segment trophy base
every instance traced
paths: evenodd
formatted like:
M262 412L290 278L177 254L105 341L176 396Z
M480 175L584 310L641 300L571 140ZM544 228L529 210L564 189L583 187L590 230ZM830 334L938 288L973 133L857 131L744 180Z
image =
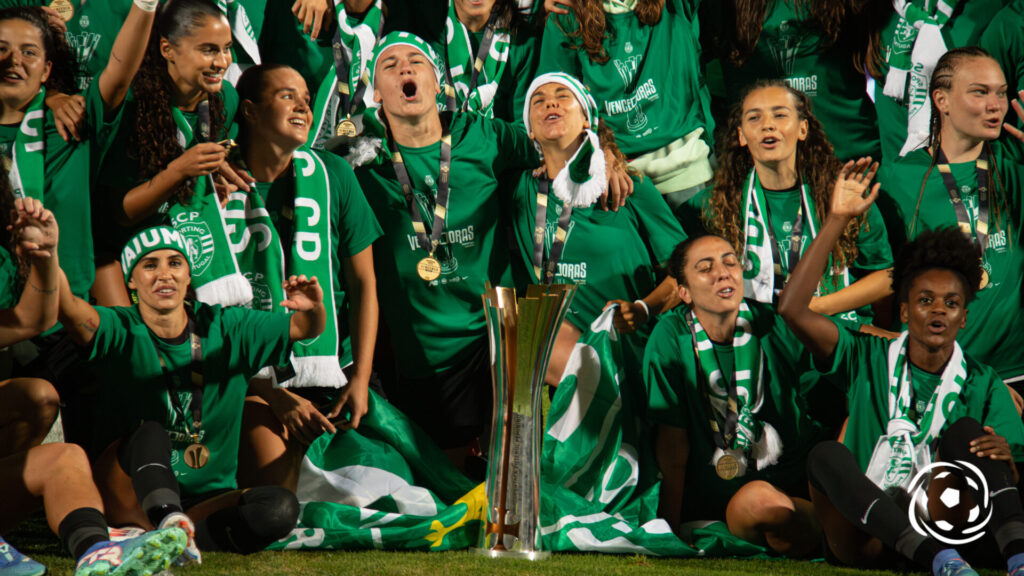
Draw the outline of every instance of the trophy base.
M546 559L551 556L551 551L514 551L506 550L500 551L481 548L473 548L473 552L478 555L486 556L491 558L522 559L533 561Z

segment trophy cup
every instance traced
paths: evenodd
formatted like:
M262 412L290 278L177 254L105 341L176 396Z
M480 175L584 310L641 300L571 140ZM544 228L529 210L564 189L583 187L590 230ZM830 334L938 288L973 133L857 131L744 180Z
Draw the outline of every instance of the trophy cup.
M486 486L488 500L487 517L481 536L478 551L488 556L539 559L551 554L541 550L539 472L542 426L542 398L545 375L555 339L576 289L576 285L530 285L525 298L517 298L514 289L488 286L483 298L489 333L494 403Z

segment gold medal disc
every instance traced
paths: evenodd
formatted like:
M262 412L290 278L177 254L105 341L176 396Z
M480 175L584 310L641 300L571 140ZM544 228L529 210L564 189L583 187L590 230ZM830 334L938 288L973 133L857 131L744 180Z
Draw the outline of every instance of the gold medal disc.
M201 469L208 463L210 456L210 451L205 445L197 443L193 443L184 450L184 461L190 468L197 469Z
M353 138L357 136L358 132L354 122L347 118L338 123L336 130L336 136L343 137Z
M439 261L435 257L429 256L422 259L417 263L417 273L422 280L429 282L435 280L441 276L441 266Z
M983 268L979 285L979 290L984 289L989 283L989 273L985 270Z
M60 17L66 22L70 21L73 18L75 11L74 7L70 0L52 0L49 7L57 12Z
M737 476L739 469L739 462L735 457L729 454L723 454L719 459L715 465L716 472L721 479L726 480L731 480Z

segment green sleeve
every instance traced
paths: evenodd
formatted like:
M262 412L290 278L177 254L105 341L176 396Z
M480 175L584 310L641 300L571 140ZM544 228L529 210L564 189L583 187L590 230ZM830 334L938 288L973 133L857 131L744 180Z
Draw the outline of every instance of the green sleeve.
M648 178L641 180L634 178L634 194L628 199L627 204L636 214L641 231L655 263L661 266L666 264L672 252L677 245L685 240L687 236L658 191Z
M825 361L818 360L812 356L812 361L814 368L831 381L837 384L841 384L844 390L849 388L851 382L857 374L861 363L866 362L870 352L869 347L864 339L866 336L858 334L847 328L841 320L829 317L828 319L836 324L838 331L838 338L836 346L830 359Z
M579 78L581 74L581 67L578 60L578 51L571 47L570 40L562 30L569 31L578 28L575 19L570 12L569 16L551 15L545 24L541 43L540 54L537 70L538 74L550 72L565 72Z
M1015 406L1006 386L993 369L986 366L985 368L990 374L988 391L985 410L982 425L992 427L997 433L1005 438L1010 446L1015 462L1024 462L1024 424L1017 412Z
M380 226L361 189L352 169L347 162L330 153L319 154L324 161L330 176L332 203L335 219L333 225L337 229L338 241L336 252L339 258L351 257L361 252L370 245L383 234Z
M682 349L679 345L678 328L681 318L677 315L664 318L656 325L646 347L643 362L643 375L648 399L647 414L652 421L665 425L686 429L688 425L684 403L686 394L681 388L685 384L685 377L691 372L684 364L682 357Z
M222 308L221 319L226 349L231 350L232 356L232 368L246 373L246 381L265 366L280 366L288 363L291 351L291 345L289 335L291 315L253 310L241 307Z
M124 351L130 337L129 327L119 313L117 308L94 306L99 318L99 325L94 335L89 358L90 361L99 360L111 355Z
M527 133L522 123L514 124L498 119L482 119L481 121L490 123L495 133L492 141L497 144L497 153L494 169L495 174L500 175L509 171L518 171L535 168L539 165L540 159L537 151Z
M223 133L218 137L218 141L224 138L235 137L237 133L237 126L235 126L235 118L239 105L239 96L233 85L224 81L222 91L225 113Z
M86 110L86 117L88 121L89 137L93 152L96 156L93 163L98 166L102 158L109 148L120 126L128 95L115 110L106 111L99 87L99 75L96 75L90 83L84 94Z
M866 220L860 231L857 242L858 254L857 258L851 267L854 271L863 271L865 274L854 274L860 276L875 271L890 268L893 264L893 256L889 241L885 223L877 206L871 205Z
M0 309L8 309L14 306L18 302L17 287L17 264L6 249L0 245Z

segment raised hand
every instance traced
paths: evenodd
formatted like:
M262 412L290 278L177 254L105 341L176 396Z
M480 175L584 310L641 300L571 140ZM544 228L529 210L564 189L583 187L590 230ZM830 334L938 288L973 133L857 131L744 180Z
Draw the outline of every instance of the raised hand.
M1018 119L1024 120L1024 106L1022 106L1022 102L1024 102L1024 90L1021 90L1018 94L1018 98L1014 100L1011 100L1011 105L1016 114ZM1005 131L1012 136L1021 141L1024 142L1024 132L1007 122L1003 122L1003 126Z
M282 301L281 305L296 312L312 310L323 301L323 291L316 277L308 278L304 275L296 276L293 275L281 284L286 293L286 300Z
M568 14L570 9L574 6L575 0L545 0L544 3L545 10L551 13L558 14Z
M614 300L606 303L604 309L611 305L618 304L618 307L613 318L613 323L617 331L621 334L628 334L636 331L648 321L649 317L648 310L638 303L621 300Z
M303 33L308 34L312 40L317 40L322 30L328 28L334 16L333 9L333 5L325 0L296 0L292 7L292 12L296 16L297 20L303 24Z
M871 157L863 157L855 162L851 160L843 166L837 178L831 199L830 214L839 217L855 217L865 213L877 197L880 184L870 185L879 167L878 162L872 162Z
M218 143L208 142L197 144L186 150L182 155L170 162L168 169L176 171L185 178L191 178L208 175L220 169L225 163L228 148Z
M50 258L55 252L59 238L59 233L57 223L51 211L44 208L40 201L32 198L16 198L15 203L15 208L12 212L13 224L8 226L18 240L17 251L19 255L31 258Z
M80 95L71 95L48 91L45 100L46 106L52 110L56 128L60 136L66 141L76 140L81 142L85 127L86 114L85 107L85 99Z

